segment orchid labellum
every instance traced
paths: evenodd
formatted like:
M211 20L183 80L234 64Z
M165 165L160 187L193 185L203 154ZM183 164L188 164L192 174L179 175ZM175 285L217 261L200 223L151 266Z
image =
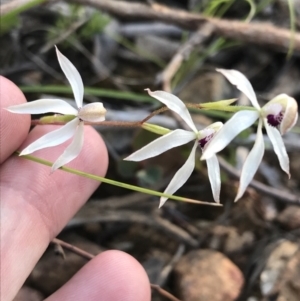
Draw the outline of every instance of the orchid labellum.
M131 161L141 161L158 155L168 150L178 146L183 145L194 140L194 144L191 152L187 160L181 168L176 173L169 184L164 193L171 195L184 185L193 172L195 165L195 155L197 147L200 147L203 151L213 141L215 134L219 131L223 124L219 122L214 123L202 130L198 131L192 119L188 110L183 102L176 96L163 91L158 91L152 92L148 90L149 95L155 98L164 104L171 110L180 115L183 120L184 120L191 130L190 131L179 129L170 132L158 138L134 153L125 159ZM219 203L220 189L221 184L220 175L220 170L218 161L216 155L212 155L207 161L208 174L213 194L214 200ZM159 208L167 201L168 197L161 197Z
M289 159L281 136L291 129L296 123L298 116L298 107L295 99L285 94L280 94L267 103L262 108L258 103L257 99L251 84L243 74L235 70L216 69L221 73L234 85L243 93L248 97L255 109L256 110L246 110L240 111L233 115L224 125L205 149L201 158L203 160L207 160L223 149L241 132L253 124L258 120L258 124L256 140L253 147L248 156L243 166L238 192L235 201L241 198L256 172L264 154L264 144L262 130L262 126L264 126L278 158L281 167L290 177L289 166Z

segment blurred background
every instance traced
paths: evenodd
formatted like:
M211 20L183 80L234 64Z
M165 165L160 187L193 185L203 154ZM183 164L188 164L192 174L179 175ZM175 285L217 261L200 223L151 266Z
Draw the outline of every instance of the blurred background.
M249 101L220 74L216 72L216 68L238 69L251 81L261 106L281 92L300 100L300 0L192 0L140 1L138 6L134 1L93 0L56 1L48 0L1 0L0 73L18 85L29 100L60 97L74 103L71 89L58 64L54 44L74 64L81 74L85 87L85 102L102 101L108 111L107 121L139 121L161 106L159 102L149 97L144 88L161 89L174 93L187 103L198 103L238 97L238 104L249 105ZM280 167L269 140L265 135L266 152L254 181L238 203L232 203L237 192L239 171L255 139L255 127L245 130L219 155L222 174L221 208L170 201L158 210L159 198L103 184L60 234L59 238L93 254L109 249L123 250L134 256L145 268L152 283L157 284L183 301L226 301L236 300L259 301L298 301L300 294L300 253L299 249L300 227L300 128L299 123L283 138L290 158L292 179L288 179ZM122 159L158 136L140 129L96 126L105 141L110 155L108 178L156 190L163 191L179 167L183 165L190 151L190 145L173 149L155 158L141 162L126 162ZM37 301L46 297L63 285L78 270L86 263L85 259L66 250L64 256L51 244L15 300ZM213 202L205 163L197 159L196 169L188 181L176 194L208 202ZM192 110L192 117L199 130L216 121L226 122L232 113ZM181 120L167 112L154 117L150 122L173 129L182 127ZM169 300L154 290L152 300Z

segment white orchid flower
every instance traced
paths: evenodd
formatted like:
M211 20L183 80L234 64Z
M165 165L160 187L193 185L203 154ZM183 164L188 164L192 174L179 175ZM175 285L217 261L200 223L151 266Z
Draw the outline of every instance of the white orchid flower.
M57 57L61 68L68 80L72 88L77 108L77 109L74 108L65 101L58 99L42 99L15 106L8 107L7 110L13 113L24 114L42 114L52 112L67 115L74 115L76 117L62 127L43 136L25 148L19 155L27 155L41 149L56 146L62 144L73 136L73 140L63 153L54 163L51 170L53 171L68 163L77 157L82 149L84 137L84 121L95 122L100 122L105 120L105 113L106 111L102 103L94 103L88 104L82 107L84 89L82 79L78 71L72 63L56 48Z
M292 128L296 123L298 116L298 107L295 99L285 94L281 94L275 97L261 108L258 103L257 99L251 84L243 74L235 70L231 70L217 69L217 71L223 74L239 90L247 96L256 110L251 111L247 110L240 111L233 115L231 119L227 121L204 151L201 159L208 159L212 156L226 147L232 140L236 136L241 132L256 122L259 118L256 140L253 147L248 156L243 166L238 192L235 201L241 198L256 172L264 154L264 144L262 130L262 126L264 125L269 138L272 144L279 161L281 167L290 177L289 166L289 159L281 136Z
M163 91L158 91L152 92L147 88L149 95L155 98L164 104L171 110L179 114L192 131L188 131L180 129L175 130L158 138L126 158L123 160L134 161L141 161L158 155L168 150L195 140L195 142L191 152L185 164L178 170L166 189L163 193L171 195L177 191L188 179L194 170L195 164L195 155L198 145L202 150L206 148L215 134L224 125L220 122L216 122L202 130L199 132L193 122L189 112L184 103L176 96ZM216 155L213 155L207 162L208 175L212 189L214 200L219 203L220 188L221 184L220 175L220 169ZM167 201L168 197L161 197L159 208Z

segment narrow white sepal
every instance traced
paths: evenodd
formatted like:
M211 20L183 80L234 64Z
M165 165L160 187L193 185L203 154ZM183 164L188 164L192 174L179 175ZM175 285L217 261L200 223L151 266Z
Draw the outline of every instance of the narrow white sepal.
M79 154L82 148L84 139L84 123L80 122L78 126L74 135L73 141L71 143L64 151L62 155L55 161L51 168L52 172L56 170L62 166L65 165L76 158Z
M51 112L54 113L58 113L66 115L77 115L77 110L70 105L66 102L62 100L58 99L39 99L41 100L37 100L18 105L8 107L7 110L13 113L24 114L42 114Z
M236 70L219 69L215 69L221 73L227 78L230 83L236 86L238 90L239 90L243 93L248 97L252 104L256 109L260 110L260 107L257 100L255 93L251 84L247 78L240 72Z
M278 158L281 167L283 171L287 173L289 178L290 178L289 164L289 158L281 135L279 131L275 128L269 125L266 119L263 121L269 138L273 146L274 151L276 154Z
M212 192L215 202L220 203L220 196L221 184L220 169L217 157L218 156L214 155L212 157L206 160L207 165L208 175L211 186Z
M142 148L132 154L123 160L134 161L141 161L158 155L168 150L173 148L187 143L195 139L196 139L195 133L188 131L178 129L169 133L158 138Z
M240 180L240 182L237 195L234 201L238 201L243 195L246 189L253 178L262 160L264 152L264 143L262 131L262 121L260 118L258 126L256 139L253 147L249 153L248 157L246 159L242 169Z
M83 103L84 86L83 85L82 79L78 71L74 65L70 62L70 60L61 53L55 45L58 59L60 66L66 77L71 85L75 100L78 108L81 108Z
M241 132L252 125L259 117L259 112L255 111L251 111L243 110L245 111L240 111L234 114L221 128L207 145L204 149L203 154L200 160L206 160L212 157L216 153L222 150Z
M152 92L149 88L145 90L148 91L149 95L155 98L164 104L171 110L177 113L187 124L191 129L193 131L197 134L198 131L185 104L179 98L172 94L164 91L156 91Z
M20 156L29 154L41 149L55 146L59 145L70 139L74 134L79 121L77 117L62 127L58 129L48 133L38 139L26 147L20 154Z
M183 166L178 170L172 179L168 186L164 192L166 194L172 195L181 187L182 187L191 175L194 169L195 165L195 153L198 145L198 141L195 141L194 145L190 154L187 160ZM163 197L161 197L160 200L159 208L161 208L167 200L169 198Z

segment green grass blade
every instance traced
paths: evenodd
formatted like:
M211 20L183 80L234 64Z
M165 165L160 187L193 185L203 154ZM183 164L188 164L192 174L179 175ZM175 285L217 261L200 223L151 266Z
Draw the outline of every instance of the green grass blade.
M95 88L89 87L85 87L85 95L91 95L101 97L105 97L117 99L127 100L139 102L154 103L158 103L157 100L147 95L144 95L132 92L122 91L118 91L106 89ZM25 93L52 93L69 94L73 94L71 87L62 86L54 85L50 85L46 86L21 86L20 89Z

